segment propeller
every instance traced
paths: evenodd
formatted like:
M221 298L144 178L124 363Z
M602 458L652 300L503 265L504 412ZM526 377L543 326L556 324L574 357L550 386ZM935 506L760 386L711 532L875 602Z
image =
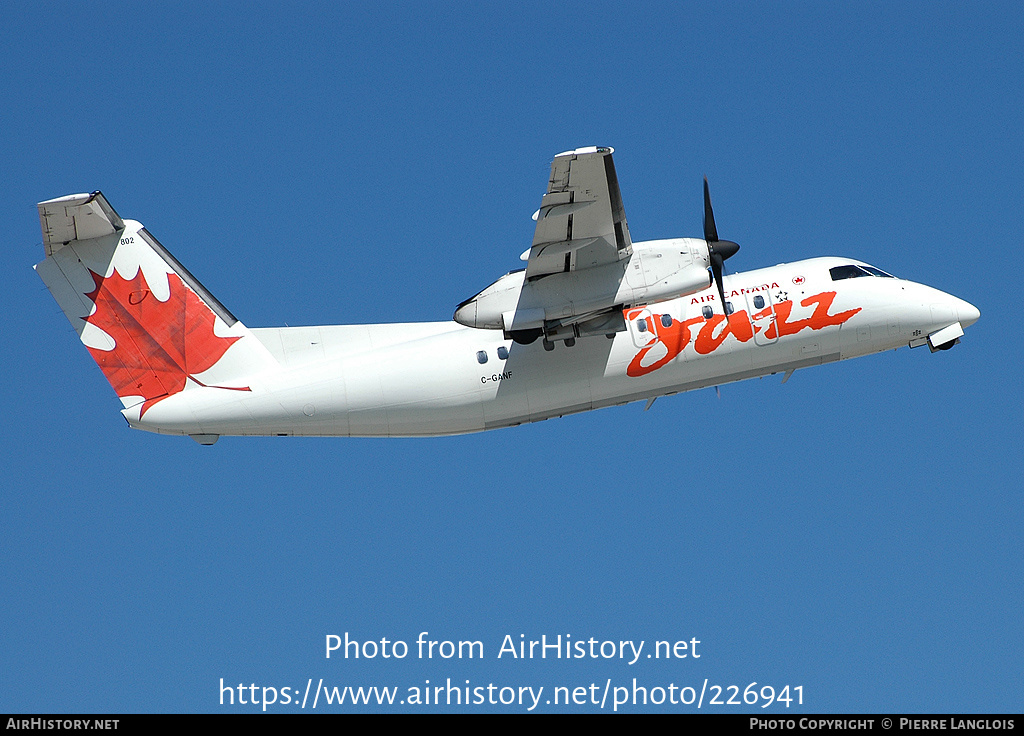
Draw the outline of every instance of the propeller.
M724 261L736 253L740 247L735 241L719 240L710 198L708 182L705 176L704 181L704 237L707 243L713 277L718 289L723 307L723 312L728 317L723 281L724 269Z

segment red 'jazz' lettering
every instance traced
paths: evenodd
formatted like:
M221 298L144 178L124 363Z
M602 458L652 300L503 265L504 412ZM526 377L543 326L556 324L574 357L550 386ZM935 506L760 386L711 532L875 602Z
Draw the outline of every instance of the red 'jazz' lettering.
M701 355L707 355L715 351L731 334L738 342L747 343L760 327L753 327L747 312L740 310L728 316L717 314L706 320L702 317L692 318L683 322L673 320L670 327L661 326L659 314L645 319L649 331L658 336L634 356L627 368L627 376L638 377L650 373L669 363L681 353L691 341L692 328L701 325L693 342L694 351ZM828 313L837 292L825 292L802 299L800 305L804 307L816 306L809 318L790 321L794 302L788 300L774 305L776 318L763 334L770 340L799 333L803 329L819 330L826 327L841 325L862 310L857 308L832 315ZM643 360L655 349L666 351L664 355L646 366ZM773 309L769 306L751 316L754 321L770 315ZM640 314L639 310L627 312L627 322Z

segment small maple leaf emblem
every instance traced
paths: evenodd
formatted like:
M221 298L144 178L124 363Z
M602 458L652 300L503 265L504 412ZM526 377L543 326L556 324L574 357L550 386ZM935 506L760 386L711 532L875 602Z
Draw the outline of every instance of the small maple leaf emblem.
M96 289L85 295L95 303L95 311L83 320L101 329L116 343L112 350L88 349L119 397L140 396L144 398L140 417L156 403L183 390L188 379L202 385L194 376L211 368L240 337L217 337L213 330L215 314L174 272L167 274L170 295L167 301L161 301L154 296L140 268L134 279L125 279L115 270L110 277L105 278L90 270ZM232 389L248 391L248 387Z

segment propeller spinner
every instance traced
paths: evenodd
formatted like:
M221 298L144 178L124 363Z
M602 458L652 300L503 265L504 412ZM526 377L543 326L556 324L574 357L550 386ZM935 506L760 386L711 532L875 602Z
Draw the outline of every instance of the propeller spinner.
M710 198L708 182L705 176L704 181L704 237L707 243L713 277L718 289L724 313L728 316L723 282L724 266L724 261L736 253L740 247L735 241L719 240Z

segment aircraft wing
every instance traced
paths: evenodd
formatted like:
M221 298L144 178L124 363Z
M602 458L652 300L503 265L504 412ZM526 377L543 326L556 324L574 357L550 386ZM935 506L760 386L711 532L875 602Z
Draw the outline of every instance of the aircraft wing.
M525 276L528 280L555 273L585 269L607 264L629 257L633 251L612 158L613 149L608 147L586 147L558 154L553 160L547 193L543 196L540 209L534 215L537 225L531 249L523 255L528 262Z

